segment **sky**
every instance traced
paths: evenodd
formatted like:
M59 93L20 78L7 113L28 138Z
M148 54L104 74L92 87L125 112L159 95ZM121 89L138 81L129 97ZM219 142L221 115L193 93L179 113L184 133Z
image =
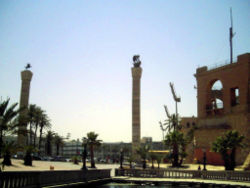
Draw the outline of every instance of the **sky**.
M170 113L175 113L175 105L168 82L173 82L177 95L181 97L181 101L178 105L178 110L181 117L197 116L196 81L194 75L197 68L205 65L210 66L222 63L230 57L229 48L230 6L233 11L233 24L235 35L233 39L234 47L234 56L250 52L250 1L244 0L179 1L157 0L113 0L93 1L39 0L35 1L21 0L0 0L0 96L3 100L10 97L12 103L19 102L21 83L20 73L28 62L32 65L33 77L31 83L29 103L38 105L47 112L52 124L52 130L65 137L67 133L71 133L71 139L81 138L91 131L98 133L100 138L105 142L131 142L132 136L132 82L131 69L133 65L132 56L138 53L142 62L141 95L141 137L150 136L155 141L162 141L162 133L158 122L167 118L163 106L167 105Z

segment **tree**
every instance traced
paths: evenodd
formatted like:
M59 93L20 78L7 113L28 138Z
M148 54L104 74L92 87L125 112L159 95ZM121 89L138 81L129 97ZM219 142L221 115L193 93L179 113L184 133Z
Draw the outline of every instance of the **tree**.
M14 142L14 141L10 142L5 142L3 148L3 156L4 158L2 164L8 166L12 165L11 158L11 154L16 150L16 146Z
M46 141L46 151L47 155L51 156L52 154L52 147L51 149L52 145L52 140L53 142L54 138L55 133L51 131L48 131L45 139Z
M240 136L238 132L235 130L229 130L231 131L227 131L223 136L216 137L218 138L212 143L212 151L220 153L222 158L224 162L225 170L234 170L234 169L236 165L235 159L236 153L236 149L238 148L242 148L243 146L243 142L244 136Z
M150 149L148 145L141 145L140 147L136 149L136 153L139 155L140 155L142 162L142 166L144 170L146 167L146 161L148 154L149 149Z
M13 122L15 118L21 110L20 109L16 110L15 109L18 104L19 103L16 103L12 104L8 109L8 105L10 100L8 97L8 99L2 102L0 100L0 159L1 157L3 144L3 138L6 132L13 128Z
M44 112L46 111L43 111L41 116L40 125L39 123L40 131L39 139L38 148L39 152L41 148L42 137L43 131L45 129L47 129L51 127L50 121L46 113Z
M181 166L183 159L186 155L185 151L185 147L187 143L186 139L184 138L184 134L177 130L172 132L167 135L164 141L165 145L169 146L171 151L170 156L171 161L172 159L172 165L173 167L177 167Z
M132 162L134 162L135 158L136 157L132 154L130 154L128 158L128 161L130 165L130 169L132 169Z
M34 131L33 146L36 147L36 143L37 133L38 128L41 122L42 114L43 112L41 108L39 107L37 107L35 111L34 122L35 122L34 127L35 130Z
M152 163L151 168L154 169L154 162L156 159L156 154L152 152L149 152L149 156L151 160L151 165Z
M168 132L179 130L180 130L181 127L179 126L180 124L179 125L180 119L174 114L172 114L172 115L168 117L169 118L165 120L164 125L168 127L167 128Z
M156 154L156 159L158 166L158 170L160 168L160 164L162 160L163 156L162 154Z
M103 140L99 140L97 139L98 135L98 134L93 133L95 132L90 132L88 133L87 134L87 145L89 146L90 150L91 164L91 168L95 168L94 153L94 148L100 146L102 141Z
M26 146L24 147L25 151L24 161L24 165L28 166L32 166L32 153L35 152L36 152L36 148L31 145Z
M60 146L61 148L64 144L63 137L62 137L57 134L55 134L54 139L54 140L56 147L56 155L59 156Z
M30 104L28 110L27 118L29 119L27 119L29 126L29 145L32 145L32 138L33 130L32 130L35 123L35 118L36 108L37 108L35 104Z

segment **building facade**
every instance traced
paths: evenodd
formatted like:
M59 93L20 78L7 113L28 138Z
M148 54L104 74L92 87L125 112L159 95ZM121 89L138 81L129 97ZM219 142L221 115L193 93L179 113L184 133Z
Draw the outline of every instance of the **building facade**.
M246 158L249 152L250 134L250 53L246 53L238 56L236 62L211 69L206 66L197 69L195 75L197 82L197 95L198 115L197 122L198 128L195 132L195 138L196 142L194 156L198 160L202 160L203 152L205 151L207 155L207 161L211 164L224 164L219 154L211 152L211 146L218 136L220 136L228 130L237 130L241 135L245 136L245 143L247 147L238 151L237 153L236 160L237 164L242 164Z

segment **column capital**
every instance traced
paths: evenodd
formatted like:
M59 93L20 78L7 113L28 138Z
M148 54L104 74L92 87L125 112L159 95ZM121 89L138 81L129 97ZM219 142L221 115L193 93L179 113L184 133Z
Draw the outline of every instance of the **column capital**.
M30 70L25 70L21 72L21 77L22 81L31 81L33 74Z
M140 79L141 77L142 72L142 68L140 67L132 67L131 69L132 73L132 77L135 79Z

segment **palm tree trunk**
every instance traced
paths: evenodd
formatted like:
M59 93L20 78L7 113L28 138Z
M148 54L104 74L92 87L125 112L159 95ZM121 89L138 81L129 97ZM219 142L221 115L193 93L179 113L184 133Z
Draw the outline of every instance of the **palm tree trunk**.
M35 127L34 137L33 142L35 148L36 146L36 140L37 134L38 124L36 124Z
M1 156L2 153L3 141L3 137L2 128L0 131L0 159L2 155Z
M230 155L230 170L234 170L234 169L236 165L235 164L235 162L236 148L233 148Z
M59 150L60 148L58 143L56 146L56 153L57 151L56 155L59 156Z
M175 143L173 146L173 156L174 160L172 164L172 166L176 167L179 166L178 159L178 144Z
M38 146L39 152L41 148L42 135L43 127L41 127L40 130L39 142Z
M154 169L154 162L152 158L152 164L151 168Z
M90 145L90 150L91 154L90 152L91 156L91 168L95 168L94 154L94 150L93 145Z
M143 169L146 169L146 159L143 159Z
M30 135L29 145L32 145L32 124L30 122L30 130L29 137Z
M7 151L4 155L4 158L2 163L7 166L11 166L12 164L11 160L11 156L10 152Z

